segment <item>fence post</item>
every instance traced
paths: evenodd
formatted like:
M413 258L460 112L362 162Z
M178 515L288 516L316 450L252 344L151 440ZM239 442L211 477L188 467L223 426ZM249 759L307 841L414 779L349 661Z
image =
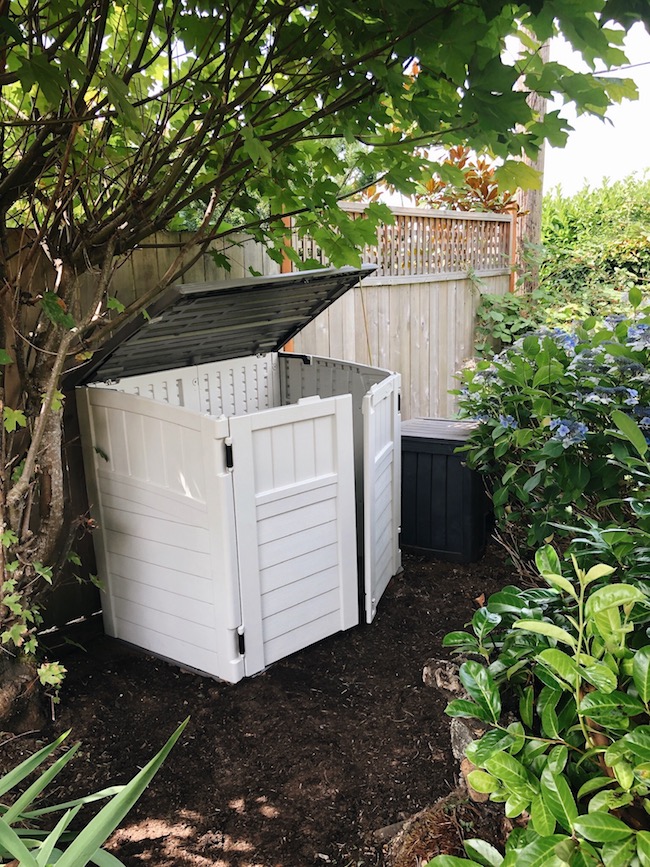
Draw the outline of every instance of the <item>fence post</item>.
M514 293L516 289L516 269L518 258L518 239L517 224L519 208L517 203L513 202L507 209L511 219L509 235L509 265L510 269L509 286L509 292Z

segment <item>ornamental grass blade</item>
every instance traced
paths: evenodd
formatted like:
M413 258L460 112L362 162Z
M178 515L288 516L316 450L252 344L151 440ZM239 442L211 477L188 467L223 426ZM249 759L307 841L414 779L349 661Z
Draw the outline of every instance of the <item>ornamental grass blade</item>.
M90 859L91 863L97 865L97 867L125 867L123 862L111 853L103 849L98 849Z
M79 834L57 863L57 867L85 867L103 843L118 825L136 802L151 781L187 725L188 717L176 730L156 756L128 783L120 793L111 799Z
M41 845L37 853L36 858L39 867L47 867L56 846L65 831L72 820L82 807L79 806L66 812L61 818L55 827Z
M11 856L19 862L20 867L39 867L38 863L35 858L30 852L25 843L16 833L4 820L0 818L0 847L10 854Z
M116 795L124 789L124 785L119 785L110 787L83 797L59 804L22 813L22 817L28 819L37 818L44 815L65 810L90 803Z
M79 748L80 744L78 743L65 753L44 772L16 801L7 811L3 817L6 823L10 824L22 817L22 811L33 802L74 756Z
M1 778L0 779L0 797L13 788L34 771L40 764L46 760L51 753L57 749L70 733L70 729L61 735L52 743L43 748L29 757Z

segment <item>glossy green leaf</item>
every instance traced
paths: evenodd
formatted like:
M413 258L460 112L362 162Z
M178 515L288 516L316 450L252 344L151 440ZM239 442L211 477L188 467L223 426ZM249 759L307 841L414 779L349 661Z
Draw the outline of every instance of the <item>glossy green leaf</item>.
M477 865L478 862L464 858L448 855L439 855L428 861L426 867L468 867L468 865Z
M621 433L626 437L642 457L646 454L648 447L646 440L638 424L628 415L618 410L612 411L612 420Z
M624 749L629 750L642 762L650 762L650 725L642 725L635 728L623 737L621 745ZM609 749L608 755L611 753Z
M469 858L480 864L484 867L500 867L503 861L503 856L497 849L487 842L481 839L471 838L463 841L463 846Z
M491 716L489 712L475 702L464 699L457 699L449 703L445 709L445 713L449 716L453 717L468 718L474 718L486 722L491 722Z
M629 826L614 816L604 812L597 812L589 815L581 815L574 823L574 831L583 836L588 840L602 843L615 842L630 837L633 833Z
M524 688L519 700L519 714L525 726L532 729L533 722L534 700L534 689L532 685Z
M507 733L495 729L484 734L480 739L469 744L466 750L467 757L476 765L483 765L488 758L495 753L507 750L513 744L513 738Z
M558 737L558 719L556 709L563 692L561 692L548 687L544 687L541 691L538 700L538 713L541 719L544 732L547 737L554 738Z
M639 700L625 693L618 691L605 694L597 691L586 694L580 703L579 709L580 713L593 719L597 722L604 724L618 722L623 719L635 716L643 712L644 708Z
M552 774L561 774L565 769L569 753L568 748L564 745L557 745L552 748L548 754L547 767L548 771Z
M547 767L543 772L541 778L541 794L546 805L560 825L568 832L572 832L574 823L578 815L578 810L569 783L564 774L554 773Z
M541 836L548 836L554 833L556 828L556 820L553 814L540 794L532 798L530 809L530 819L533 829Z
M557 648L553 648L542 651L537 657L560 678L574 688L580 683L581 679L580 671L573 658Z
M632 673L634 684L638 692L640 699L647 705L650 701L650 645L646 645L635 652L632 665Z
M488 714L491 721L497 722L501 712L501 703L498 688L487 669L479 663L472 661L468 661L461 666L459 674L461 682L469 695Z
M549 637L561 643L568 645L574 649L576 645L576 641L567 631L553 624L543 621L522 619L514 623L513 627Z
M514 757L507 753L496 753L485 762L485 767L488 772L502 781L512 791L524 793L531 798L539 791L539 784L535 777Z
M498 790L501 786L498 780L493 776L481 770L472 770L467 776L468 783L476 792L483 793L490 793Z
M638 831L636 835L637 854L641 863L641 867L650 867L650 831Z
M517 853L516 863L517 867L559 867L560 862L555 855L555 847L567 839L565 835L555 834L547 836L541 837L527 845Z
M604 844L601 851L601 856L605 867L629 867L636 853L636 841L634 837L630 837L627 839L620 840L613 842Z
M585 611L587 618L592 617L596 614L609 608L619 607L645 601L645 594L638 588L632 585L615 584L600 588L590 595L585 607Z
M589 779L578 789L577 796L578 800L593 792L597 791L605 787L612 785L614 782L611 777L605 776L597 776Z
M618 679L609 666L602 662L595 660L584 662L584 654L581 658L579 669L581 676L588 682L597 688L600 692L605 693L613 692L616 688L618 683Z

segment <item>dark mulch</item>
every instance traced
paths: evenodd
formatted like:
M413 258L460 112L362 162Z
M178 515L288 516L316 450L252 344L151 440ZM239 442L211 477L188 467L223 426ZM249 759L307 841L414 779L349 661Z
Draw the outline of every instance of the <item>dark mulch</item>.
M114 837L111 848L127 865L160 867L298 867L319 864L378 866L385 863L385 845L372 833L414 815L454 789L458 772L451 756L444 697L422 683L422 666L430 656L442 656L441 639L447 631L461 628L476 608L475 598L495 591L513 579L498 550L491 550L478 564L449 564L416 555L404 555L404 572L390 583L374 623L335 636L272 666L266 673L231 687L190 673L101 636L65 657L69 673L55 723L37 736L0 740L0 766L5 769L68 727L84 746L60 778L54 794L59 801L113 784L126 782L160 747L182 719L191 716L188 727L160 773Z

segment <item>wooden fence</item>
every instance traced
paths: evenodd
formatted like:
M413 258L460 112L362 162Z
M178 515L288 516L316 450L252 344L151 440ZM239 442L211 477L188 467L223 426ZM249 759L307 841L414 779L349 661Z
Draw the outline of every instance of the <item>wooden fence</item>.
M362 252L362 261L377 264L376 276L395 277L500 272L508 269L511 263L512 219L509 214L472 213L431 209L393 207L394 223L379 225L376 244L365 246ZM294 231L291 244L299 253L302 260L314 259L326 265L325 257L309 236L301 237ZM340 206L355 219L362 218L365 206L355 203L344 203Z
M512 217L501 214L481 214L420 209L394 208L395 224L380 226L376 244L365 247L361 260L378 264L377 272L325 311L292 342L295 351L376 365L402 373L402 418L424 417L450 417L456 412L456 399L447 392L456 386L455 374L473 353L475 312L481 292L507 293L511 276ZM126 304L138 293L145 291L162 276L189 235L160 232L134 253L115 276L112 293ZM208 252L181 278L183 283L219 280L248 276L253 272L269 275L278 273L281 267L266 254L263 247L248 237L240 236L215 246L216 251L227 255L232 265L230 273L218 266ZM293 237L292 242L303 260L313 258L326 265L325 257L311 239ZM360 219L364 209L360 204L345 204L344 208Z

